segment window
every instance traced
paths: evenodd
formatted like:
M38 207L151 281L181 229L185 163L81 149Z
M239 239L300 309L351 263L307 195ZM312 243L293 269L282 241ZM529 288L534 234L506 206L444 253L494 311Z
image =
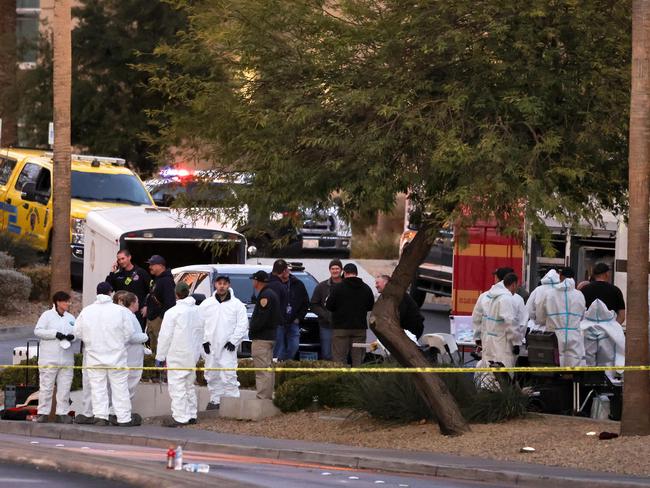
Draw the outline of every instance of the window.
M0 157L0 185L6 185L8 182L12 174L16 164L16 160L4 157Z
M71 182L71 194L72 198L90 201L122 202L137 205L150 205L151 201L146 190L138 178L132 174L113 174L77 171L72 171Z
M17 0L16 7L16 36L19 66L24 69L35 67L38 55L39 28L40 0Z
M212 292L210 284L210 279L206 279L209 275L206 273L201 273L193 292L194 293L203 294L206 298L211 296Z
M36 183L42 167L39 165L31 163L27 163L23 168L16 182L15 189L21 192L25 184L31 182Z

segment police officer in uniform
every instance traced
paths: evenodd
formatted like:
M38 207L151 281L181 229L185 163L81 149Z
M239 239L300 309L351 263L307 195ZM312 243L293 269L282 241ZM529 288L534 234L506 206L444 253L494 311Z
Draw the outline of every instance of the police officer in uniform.
M279 299L276 293L268 287L269 277L267 273L261 270L254 273L250 278L257 295L255 307L250 321L249 332L249 337L252 341L252 351L253 367L258 368L271 368L277 327L281 324L283 319ZM274 374L270 372L256 372L256 382L257 398L264 399L272 399L274 388Z
M146 299L150 289L151 279L149 273L142 268L133 264L131 253L126 249L121 249L117 254L116 262L113 265L112 270L105 279L112 287L114 291L118 291L123 290L131 292L137 296L140 309L135 314L144 332L146 321Z

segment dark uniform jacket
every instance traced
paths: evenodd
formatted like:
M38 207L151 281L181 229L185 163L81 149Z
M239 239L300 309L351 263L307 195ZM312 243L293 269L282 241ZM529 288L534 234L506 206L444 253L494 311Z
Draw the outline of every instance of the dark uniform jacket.
M290 307L287 310L285 316L285 324L293 323L296 320L300 321L303 320L309 309L309 296L305 286L301 280L292 275L289 275L289 280L285 285L288 295L288 303Z
M283 318L280 308L279 300L276 293L267 285L260 291L250 320L249 329L249 338L252 340L269 340L274 341L276 337L276 330L278 326L282 324Z
M269 278L269 281L266 286L274 292L279 302L279 308L282 318L282 322L278 325L283 325L288 322L285 322L287 313L287 309L289 302L289 296L286 285L282 282L278 276L271 274Z
M129 272L121 268L116 272L110 272L105 281L111 284L114 291L125 290L134 293L138 298L140 308L145 306L146 298L150 290L151 278L148 272L138 266L134 266Z
M367 329L367 312L371 311L374 305L374 296L370 287L357 277L350 277L344 278L342 282L331 289L326 305L327 309L332 312L332 329Z
M337 284L332 282L331 278L326 280L321 282L317 285L311 298L311 310L318 316L319 326L326 328L331 328L331 312L326 307L326 301L333 287Z
M424 318L421 313L419 308L416 303L410 295L407 292L399 305L399 318L401 327L405 330L409 331L415 335L418 340L424 332Z
M153 282L151 290L147 298L147 319L152 320L164 316L165 312L176 304L175 287L175 283L171 271L167 269L159 275L153 278Z

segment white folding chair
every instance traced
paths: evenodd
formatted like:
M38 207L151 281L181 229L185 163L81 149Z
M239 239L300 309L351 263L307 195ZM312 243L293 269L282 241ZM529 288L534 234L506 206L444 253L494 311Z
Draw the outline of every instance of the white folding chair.
M424 345L430 348L434 348L438 351L437 358L437 362L440 363L447 362L443 360L444 355L448 355L446 352L445 343L444 339L440 337L436 334L426 334L420 337L420 342Z
M452 334L442 333L436 333L432 335L438 336L442 340L444 345L443 347L449 356L452 364L462 365L462 359L455 338Z

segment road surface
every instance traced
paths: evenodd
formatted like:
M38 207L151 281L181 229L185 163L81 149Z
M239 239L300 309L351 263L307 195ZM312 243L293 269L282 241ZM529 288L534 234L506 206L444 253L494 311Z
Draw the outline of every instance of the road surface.
M0 463L0 486L16 488L78 488L85 488L89 487L96 488L126 488L130 485L123 484L118 482L101 479L75 473L66 473L35 468L35 467L27 465L16 465Z
M352 488L386 487L411 488L494 488L506 486L483 483L458 481L424 476L391 474L368 470L349 469L309 463L224 454L193 452L189 451L184 453L184 462L210 464L209 474L195 473L185 473L189 477L206 477L206 487L211 484L210 478L223 478L256 486L272 488L303 488L307 486L318 488L348 486ZM0 441L62 450L69 452L71 456L81 456L87 454L126 459L149 464L154 463L159 465L161 470L165 469L165 449L140 447L139 446L107 444L5 435L0 435ZM39 471L27 469L23 475L38 482ZM0 468L0 486L4 486L1 479L4 473ZM88 486L110 486L93 484ZM50 484L48 488L52 488L57 485ZM71 484L66 486L84 486ZM7 476L12 475L9 469Z

